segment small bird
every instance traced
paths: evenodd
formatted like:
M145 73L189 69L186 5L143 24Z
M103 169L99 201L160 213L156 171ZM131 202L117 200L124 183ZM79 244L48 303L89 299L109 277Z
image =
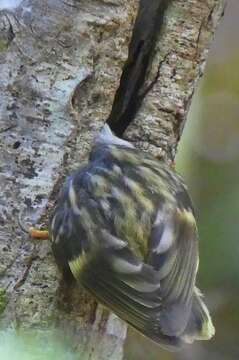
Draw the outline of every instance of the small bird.
M66 278L72 277L81 283L95 298L144 335L170 350L178 349L185 343L190 343L196 340L208 340L214 335L214 328L208 311L200 292L194 285L199 262L197 228L192 204L185 185L181 177L172 169L163 162L144 152L137 149L129 142L114 136L108 125L104 126L95 141L87 163L68 178L61 192L49 226L53 252L57 263Z

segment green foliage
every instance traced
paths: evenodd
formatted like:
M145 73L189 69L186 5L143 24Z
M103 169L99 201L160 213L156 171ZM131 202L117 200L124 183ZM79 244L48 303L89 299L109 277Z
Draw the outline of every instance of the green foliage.
M48 331L38 331L34 330L30 331L16 331L12 329L9 329L5 331L1 330L0 333L0 359L9 360L74 360L78 358L67 348L67 344L63 341L59 341L56 336Z

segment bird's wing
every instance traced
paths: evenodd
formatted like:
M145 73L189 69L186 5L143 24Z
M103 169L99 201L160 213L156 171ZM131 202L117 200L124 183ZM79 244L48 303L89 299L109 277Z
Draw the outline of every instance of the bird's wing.
M198 265L198 247L196 223L190 207L183 207L181 202L180 206L166 204L158 210L152 229L149 250L148 262L158 273L160 280L161 287L162 307L160 318L161 329L164 334L179 336L184 330L189 320L192 306L192 298L195 285L195 281Z
M168 336L162 333L160 329L161 294L160 283L158 276L158 272L135 256L128 246L128 244L120 239L113 236L105 230L100 233L104 238L104 247L98 249L95 254L85 254L70 261L69 265L74 277L82 283L84 287L90 291L100 302L104 304L132 326L153 340L162 344L168 348L174 348L180 346L180 340L173 336Z

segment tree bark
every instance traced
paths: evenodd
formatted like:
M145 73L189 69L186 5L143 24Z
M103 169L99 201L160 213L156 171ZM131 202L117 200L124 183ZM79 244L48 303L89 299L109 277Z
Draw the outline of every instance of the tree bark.
M50 244L46 242L40 243L31 241L20 229L18 221L19 212L23 212L24 221L45 223L56 198L56 194L67 173L76 168L86 160L93 138L109 114L115 92L118 86L122 67L127 57L127 51L138 4L137 0L44 0L40 1L26 0L16 0L0 7L0 86L1 92L0 115L1 158L0 169L0 300L1 324L7 326L17 325L24 328L63 329L63 336L68 333L83 359L122 359L124 342L126 335L126 325L114 315L108 313L80 288L67 289L61 284L60 277L51 254ZM202 76L209 46L223 10L223 0L174 0L168 11L163 33L159 38L151 70L148 75L148 82L155 80L155 84L146 97L136 119L126 132L126 137L137 146L169 162L173 161L197 81Z

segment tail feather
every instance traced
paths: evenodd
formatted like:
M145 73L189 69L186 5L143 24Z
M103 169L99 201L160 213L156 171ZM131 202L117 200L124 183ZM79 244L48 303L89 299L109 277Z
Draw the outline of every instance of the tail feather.
M187 326L182 336L181 337L183 341L187 343L191 343L195 340L208 340L213 337L215 333L215 329L212 323L210 315L208 310L202 299L202 295L198 289L195 289L192 306L192 310L190 318Z

